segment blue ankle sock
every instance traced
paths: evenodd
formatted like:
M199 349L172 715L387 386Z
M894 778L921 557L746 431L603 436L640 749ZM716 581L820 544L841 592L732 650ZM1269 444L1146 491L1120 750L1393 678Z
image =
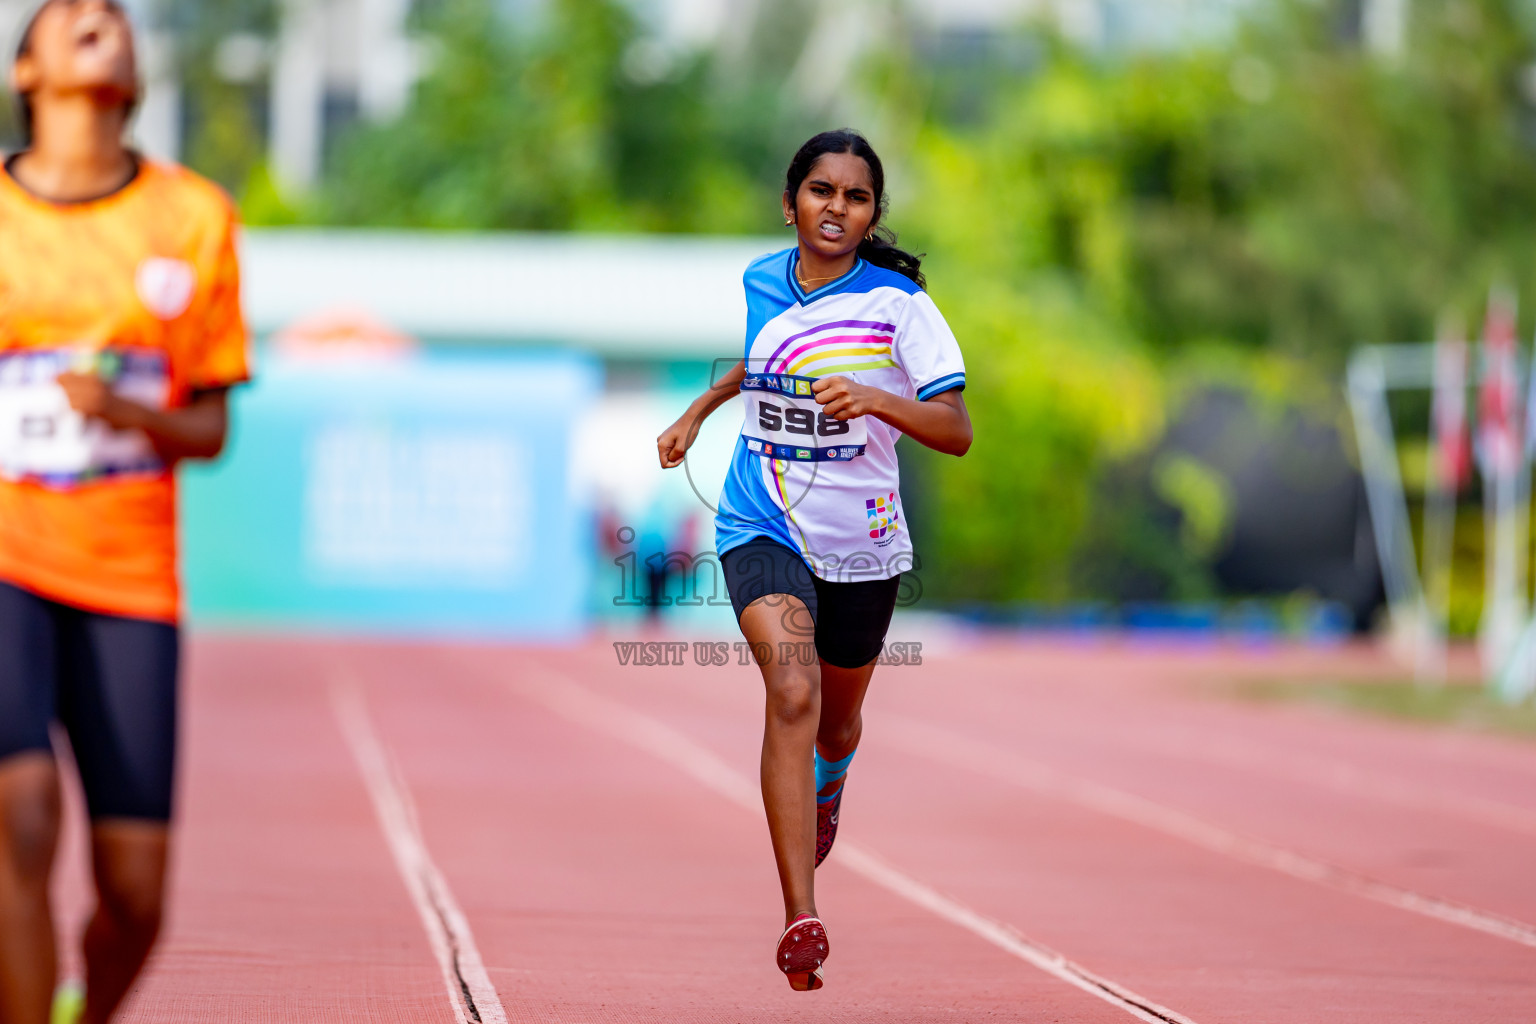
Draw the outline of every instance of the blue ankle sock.
M827 803L835 799L841 788L825 796L821 795L823 790L830 784L843 782L849 766L857 751L856 749L840 760L829 762L824 760L818 750L814 752L814 759L817 799L818 803Z

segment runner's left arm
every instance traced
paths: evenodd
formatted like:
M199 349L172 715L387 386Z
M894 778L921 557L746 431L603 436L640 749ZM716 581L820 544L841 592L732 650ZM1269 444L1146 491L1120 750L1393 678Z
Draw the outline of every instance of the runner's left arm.
M892 425L925 446L943 453L961 456L968 451L973 437L970 419L960 389L947 390L922 401L906 398L871 386L858 384L841 375L819 379L811 385L817 402L825 407L825 415L841 421L865 415L872 415Z
M68 372L60 375L58 381L74 410L86 416L95 418L118 430L139 429L146 434L162 458L171 461L187 458L213 458L220 454L226 439L228 423L227 388L213 388L194 391L188 405L174 409L156 409L116 394L101 377L93 373Z

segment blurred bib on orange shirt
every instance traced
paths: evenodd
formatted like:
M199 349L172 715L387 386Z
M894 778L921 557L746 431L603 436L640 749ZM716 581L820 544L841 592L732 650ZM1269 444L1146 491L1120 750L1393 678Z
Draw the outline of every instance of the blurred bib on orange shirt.
M87 418L72 409L56 377L66 371L96 372L117 395L157 409L167 407L170 385L166 353L142 349L94 350L84 347L26 350L0 353L0 476L9 481L37 483L55 489L67 489L102 477L162 473L165 467L144 432L136 430L114 430L100 420Z
M61 371L95 372L120 396L153 408L184 409L199 392L226 388L247 379L247 334L241 307L235 206L218 187L180 167L141 159L138 175L119 191L89 202L61 205L37 198L0 169L0 579L55 601L110 614L165 621L179 617L175 475L140 431L116 431L73 412L56 380Z

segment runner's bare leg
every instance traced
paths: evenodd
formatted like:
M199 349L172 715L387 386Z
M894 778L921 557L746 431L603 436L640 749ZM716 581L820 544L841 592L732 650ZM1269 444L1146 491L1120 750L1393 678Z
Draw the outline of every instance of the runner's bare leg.
M777 593L750 603L739 619L745 638L756 647L763 644L771 656L760 666L766 689L765 728L761 764L761 788L785 904L786 924L802 912L815 915L814 874L816 816L813 751L821 714L821 672L818 663L804 664L799 657L782 657L784 643L798 649L807 638L793 623L797 619L809 622L809 614L800 599Z
M58 842L62 812L58 768L51 751L19 754L0 763L0 1020L17 1024L46 1024L49 1018L57 974L57 952L49 895L49 880Z

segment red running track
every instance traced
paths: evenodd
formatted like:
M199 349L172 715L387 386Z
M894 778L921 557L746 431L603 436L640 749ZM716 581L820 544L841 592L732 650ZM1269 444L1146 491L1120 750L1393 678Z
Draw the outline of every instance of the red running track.
M169 933L125 1016L128 1021L664 1021L1187 1021L1531 1021L1536 1011L1536 745L1226 701L1198 685L1208 679L1386 671L1371 652L1185 651L1118 646L990 645L879 671L866 712L866 740L850 774L839 846L818 875L818 901L834 947L824 991L794 994L771 964L781 908L755 780L762 705L754 667L621 667L607 645L567 650L202 638L191 650L179 852ZM78 862L63 881L66 905L79 906Z

